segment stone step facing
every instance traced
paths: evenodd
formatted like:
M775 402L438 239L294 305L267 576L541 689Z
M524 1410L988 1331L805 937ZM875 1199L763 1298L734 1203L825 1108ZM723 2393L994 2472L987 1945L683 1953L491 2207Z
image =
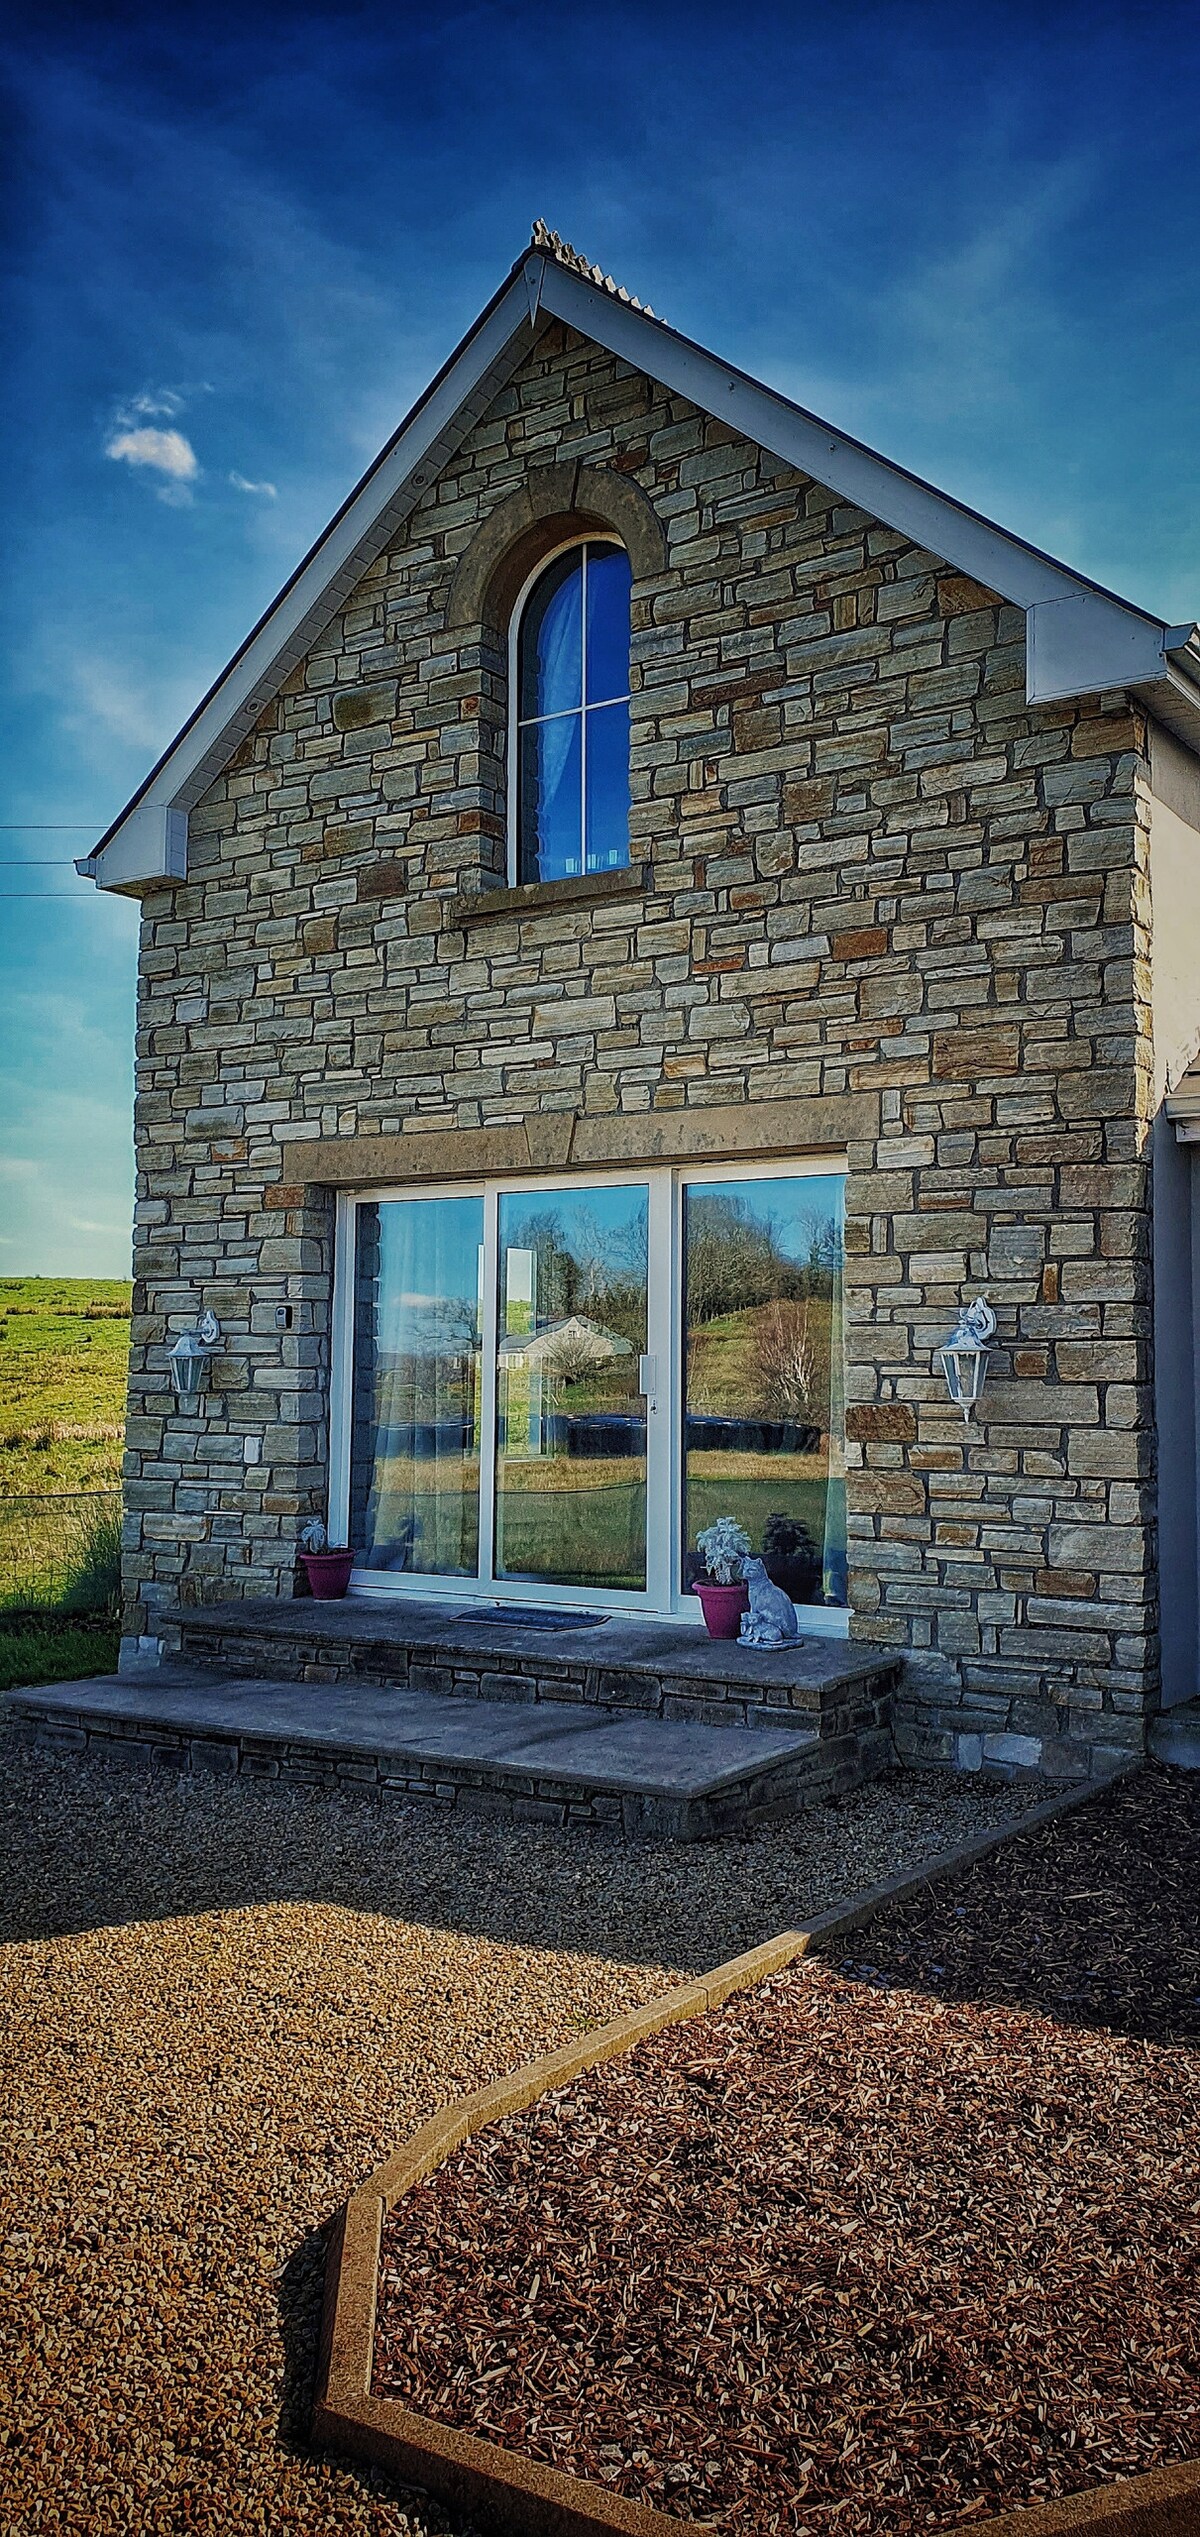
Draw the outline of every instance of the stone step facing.
M183 1609L163 1617L164 1649L184 1663L240 1674L319 1683L373 1683L446 1696L508 1702L566 1702L706 1725L811 1730L826 1739L888 1733L899 1665L890 1652L810 1636L779 1650L750 1650L734 1642L711 1640L700 1626L619 1618L559 1633L490 1608L469 1610L426 1598L393 1602L358 1595L338 1602L249 1600Z
M1159 1761L1187 1770L1200 1770L1200 1698L1159 1713L1149 1724L1147 1740L1150 1752Z
M697 1840L778 1820L871 1776L891 1759L887 1731L827 1738L793 1719L785 1729L667 1719L621 1707L541 1699L534 1703L358 1682L269 1679L166 1664L145 1673L18 1690L8 1705L19 1738L66 1755L90 1751L134 1763L335 1788L367 1788L384 1799L431 1804L448 1810L584 1828L618 1837Z

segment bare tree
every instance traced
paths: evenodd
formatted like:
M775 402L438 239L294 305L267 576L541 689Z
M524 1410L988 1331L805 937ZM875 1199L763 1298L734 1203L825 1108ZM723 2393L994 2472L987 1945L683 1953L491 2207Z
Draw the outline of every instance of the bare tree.
M568 1328L556 1337L552 1345L545 1350L542 1361L544 1369L568 1388L592 1375L611 1360L612 1350L583 1330Z
M812 1417L817 1371L817 1351L810 1327L810 1309L808 1299L773 1301L759 1316L755 1334L759 1375L764 1396L786 1417L796 1419Z

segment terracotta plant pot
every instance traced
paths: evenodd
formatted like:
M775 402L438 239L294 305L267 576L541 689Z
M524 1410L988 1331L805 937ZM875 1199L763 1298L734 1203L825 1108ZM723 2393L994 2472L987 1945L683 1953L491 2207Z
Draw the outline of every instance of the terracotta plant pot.
M715 1639L737 1639L741 1615L749 1606L749 1587L743 1579L728 1585L705 1580L697 1580L695 1590L701 1602L708 1634Z
M321 1552L302 1552L301 1556L307 1575L311 1594L314 1599L339 1599L346 1596L355 1556L349 1548Z

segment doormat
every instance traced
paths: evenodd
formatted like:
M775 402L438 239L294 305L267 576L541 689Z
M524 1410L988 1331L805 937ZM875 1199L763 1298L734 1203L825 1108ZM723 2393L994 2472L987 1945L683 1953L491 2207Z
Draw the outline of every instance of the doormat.
M584 1629L592 1630L605 1625L607 1616L569 1610L538 1608L496 1607L488 1613L488 1620L527 1629L558 1631Z

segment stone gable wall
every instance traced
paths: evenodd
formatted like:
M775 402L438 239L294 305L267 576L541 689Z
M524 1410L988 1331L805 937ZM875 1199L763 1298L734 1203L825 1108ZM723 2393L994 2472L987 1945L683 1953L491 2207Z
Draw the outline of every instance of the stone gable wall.
M795 1102L799 1152L812 1099L869 1093L879 1132L851 1146L847 1214L849 1504L855 1633L911 1652L902 1714L906 1750L933 1760L1085 1770L1137 1745L1155 1675L1146 1130L1150 1107L1146 731L1124 697L1028 708L1022 614L595 348L552 327L496 402L192 816L188 884L146 901L139 1001L137 1283L127 1480L129 1626L148 1628L162 1599L290 1591L298 1522L324 1502L333 1205L288 1175L287 1145L311 1139L484 1128L555 1110L593 1120L768 1099ZM648 496L668 541L666 569L634 586L631 852L646 888L471 910L504 876L504 652L494 629L444 623L454 569L495 508L536 470L573 459L616 471ZM986 1287L1000 1320L984 1410L969 1431L950 1410L931 1355L965 1295ZM191 1422L172 1416L164 1347L202 1297L220 1312L228 1340L213 1407Z

